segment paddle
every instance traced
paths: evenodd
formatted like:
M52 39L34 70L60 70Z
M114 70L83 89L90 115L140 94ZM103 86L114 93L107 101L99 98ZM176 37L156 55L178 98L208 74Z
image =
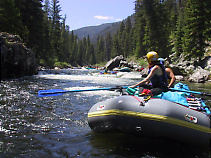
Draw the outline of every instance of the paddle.
M211 94L210 94L203 92L191 91L179 89L171 88L169 88L170 90L177 91L190 93L202 95L209 96L211 96Z
M128 88L128 86L120 87L122 86L116 86L118 87L110 88L103 88L87 89L71 90L54 89L48 90L42 90L38 91L38 95L39 97L54 96L61 95L65 93L73 92L77 92L92 91L107 90L113 91L114 90L120 90Z

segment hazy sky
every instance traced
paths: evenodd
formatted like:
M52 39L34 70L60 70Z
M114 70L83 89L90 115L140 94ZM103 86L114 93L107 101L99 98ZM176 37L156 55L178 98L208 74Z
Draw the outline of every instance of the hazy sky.
M61 6L62 12L59 13L64 17L65 13L67 17L66 21L66 24L70 26L70 30L74 30L82 27L99 25L103 23L108 23L120 21L126 18L134 13L135 4L134 3L135 0L59 0Z

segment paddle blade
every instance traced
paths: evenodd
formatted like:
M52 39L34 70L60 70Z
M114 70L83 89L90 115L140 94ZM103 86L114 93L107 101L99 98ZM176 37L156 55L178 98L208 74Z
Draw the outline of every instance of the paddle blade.
M54 96L63 95L61 94L68 92L61 89L52 89L50 90L42 90L38 91L38 95L39 97Z

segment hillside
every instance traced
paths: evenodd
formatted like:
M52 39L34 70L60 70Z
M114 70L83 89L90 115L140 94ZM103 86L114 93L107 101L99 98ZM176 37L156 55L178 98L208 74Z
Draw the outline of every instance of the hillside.
M109 31L112 34L110 35L114 35L117 31L118 30L121 23L122 22L116 22L112 23L107 23L96 26L91 26L85 27L75 30L73 30L75 36L76 34L78 38L81 39L84 37L87 37L89 34L90 40L90 41L95 43L97 41L97 37L103 35L101 36L105 37ZM132 15L128 17L132 18L131 19L132 24L134 27L135 20L134 15ZM122 21L124 22L125 24L126 19Z
M116 28L117 30L120 22L115 22L117 23L107 23L96 26L91 26L85 27L75 30L73 30L75 36L76 34L78 38L81 39L84 37L87 37L89 35L91 41L93 42L97 39L94 38L98 38L96 37L102 33L100 32L104 32L104 30L111 30L111 28L116 30Z

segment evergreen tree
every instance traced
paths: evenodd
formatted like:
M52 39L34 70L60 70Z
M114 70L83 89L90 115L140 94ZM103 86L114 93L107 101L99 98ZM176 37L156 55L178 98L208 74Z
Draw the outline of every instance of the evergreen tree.
M140 57L146 54L147 50L147 42L148 41L144 40L146 28L145 30L146 23L145 16L145 9L144 0L136 0L135 3L135 28L133 38L134 47L133 50L136 57Z
M103 62L105 59L105 42L102 36L100 36L99 38L98 36L97 46L96 50L97 48L97 54L96 52L97 57L97 61L99 62Z
M83 65L86 65L86 57L87 45L87 41L86 37L83 37L83 41L82 42L83 46L83 50L82 54L83 56L83 61L82 59L83 63L82 61Z
M118 55L121 55L120 51L120 47L118 37L118 31L113 37L112 50L111 56L112 58Z
M51 24L51 29L52 27L51 34L51 41L53 50L52 51L52 58L53 56L54 60L58 60L58 57L60 60L61 52L61 51L59 47L60 44L59 44L61 36L61 32L60 21L61 17L60 14L61 8L59 2L59 0L52 0L50 4L51 4L50 8Z
M128 57L131 52L132 52L132 48L131 43L132 45L131 38L132 40L131 35L131 30L132 26L131 19L129 17L126 19L126 23L124 33L123 31L124 37L123 35L124 39L123 43L124 47L123 45L124 50L122 51L125 53L123 53L125 57Z
M1 0L0 3L0 20L1 24L0 31L3 32L7 32L15 34L19 34L19 35L23 34L23 27L21 19L20 11L19 7L18 9L15 3L15 0Z
M112 38L110 32L108 32L105 40L105 57L103 61L107 61L110 60L111 56L112 42Z
M173 45L173 51L177 52L178 55L182 54L184 50L183 51L184 45L184 36L185 20L187 18L183 18L185 17L184 11L185 3L181 1L180 0L177 4L177 19L174 33L172 30L172 35L173 39L172 37Z
M44 11L43 26L43 51L40 51L43 53L40 53L39 59L41 59L45 61L45 62L49 62L50 54L50 53L52 50L51 42L50 39L51 25L49 19L50 9L50 5L49 0L45 0L44 5ZM54 63L50 64L53 65L53 64Z
M157 0L137 0L136 3L136 8L137 18L139 18L139 20L137 20L136 27L138 27L137 29L137 33L139 33L137 43L138 41L137 46L142 48L136 48L137 52L137 56L139 56L149 51L153 50L158 52L160 56L164 56L165 57L169 52L169 47L168 40L169 42L168 31L169 33L167 22L166 20L167 16L163 1Z
M123 55L124 57L124 46L125 38L125 34L124 29L125 31L125 25L123 21L122 21L119 27L118 34L117 32L118 38L118 47L116 47L117 49L118 55Z
M83 42L82 40L79 40L78 45L78 54L77 52L78 55L77 60L77 64L82 66L83 64L83 60L84 56L83 58L84 51L84 47Z
M69 40L68 36L69 32L69 28L70 27L66 26L66 14L65 17L63 19L61 26L62 26L61 29L61 38L60 42L61 54L59 58L59 61L63 61L68 62L69 50Z
M71 51L70 56L70 61L69 59L70 63L74 66L77 66L77 62L78 50L78 41L77 43L78 39L77 36L74 36L74 40Z
M85 61L86 66L87 65L90 64L90 60L91 54L92 52L90 51L92 51L90 47L92 46L90 46L91 44L89 34L87 38L87 42L86 45L87 43L86 48Z
M204 2L205 8L205 20L206 18L205 25L205 33L204 31L206 41L204 42L209 43L208 41L211 41L211 15L210 17L211 13L211 1L209 0L205 0L205 4ZM210 43L209 45L211 45Z
M29 0L25 1L21 1L19 5L17 6L20 6L20 11L23 25L24 25L26 31L28 36L24 38L25 42L26 42L28 47L32 48L36 51L35 52L41 51L43 48L43 16L44 14L42 8L42 3L41 5L42 0L38 0L36 1L32 0Z
M183 49L184 45L183 42L184 44L183 38L184 40L184 29L183 31L184 27L184 24L183 13L180 13L178 17L178 19L176 25L176 29L174 33L174 38L175 36L174 40L175 38L173 45L174 43L174 48L175 52L179 53L178 54L178 55L182 53L183 53Z
M94 46L92 42L88 48L87 47L88 51L89 53L90 51L90 57L89 55L90 59L90 62L88 62L92 65L96 64L96 58L94 48Z
M207 27L206 23L207 19L206 20L207 15L205 14L209 13L206 11L211 9L210 8L206 8L208 3L209 3L208 0L203 1L199 0L187 0L186 5L186 13L188 16L186 20L185 35L185 53L187 54L191 54L191 57L197 57L201 58L204 54L205 52L205 48L207 45L206 43L207 37L205 34L205 30L207 30L206 25Z

